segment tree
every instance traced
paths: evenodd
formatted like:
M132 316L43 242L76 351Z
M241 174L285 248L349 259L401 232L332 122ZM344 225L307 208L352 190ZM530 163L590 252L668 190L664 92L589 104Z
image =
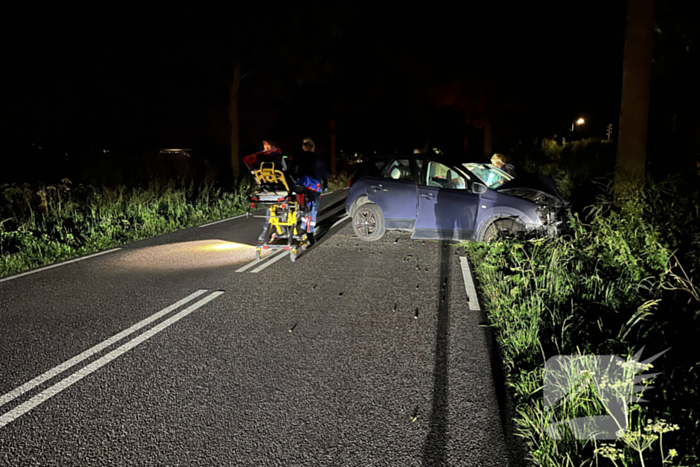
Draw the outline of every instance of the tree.
M233 176L238 179L240 172L240 96L245 87L252 89L248 82L257 82L259 88L279 99L288 99L294 85L298 87L324 82L333 72L333 66L328 58L330 44L335 37L339 36L346 8L342 6L322 5L311 5L301 8L291 5L275 10L274 14L268 14L263 4L244 14L240 11L234 25L213 26L206 36L202 36L195 45L201 60L216 73L218 82L226 87L227 107L230 125L230 163Z
M615 185L617 194L625 183L629 182L638 187L644 177L646 157L646 148L649 107L651 65L653 52L654 24L654 0L628 0L628 8L624 50L622 94L619 126Z

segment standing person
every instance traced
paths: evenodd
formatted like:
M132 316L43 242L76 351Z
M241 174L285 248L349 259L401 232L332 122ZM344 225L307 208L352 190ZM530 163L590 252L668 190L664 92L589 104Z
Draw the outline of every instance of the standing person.
M327 181L328 173L323 159L320 155L315 153L315 144L311 138L305 138L302 143L303 152L295 163L293 173L298 181L304 178L309 182L307 186L317 185L318 191L314 189L309 189L309 208L308 215L303 219L301 228L307 232L310 242L314 244L314 234L318 205L320 198L321 185L326 185Z
M499 153L495 153L491 159L492 164L497 168L510 175L513 177L516 177L515 169L512 165L508 164L506 158L503 154ZM486 182L489 187L493 187L496 183L501 184L506 181L495 171L491 171Z
M515 169L512 165L507 163L507 159L503 154L499 153L495 153L491 159L492 164L493 164L498 168L502 170L508 174L514 177L516 176Z
M329 174L326 167L325 158L316 152L316 146L311 138L308 137L303 139L302 145L303 153L302 157L306 157L310 156L312 166L312 170L315 175L317 175L313 177L322 182L322 185L324 192L327 188Z

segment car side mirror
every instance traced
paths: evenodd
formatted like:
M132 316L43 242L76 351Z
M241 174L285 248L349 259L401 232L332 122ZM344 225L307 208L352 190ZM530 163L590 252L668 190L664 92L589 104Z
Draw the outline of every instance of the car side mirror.
M478 194L482 194L486 192L488 188L484 185L478 182L473 182L472 185L472 192Z

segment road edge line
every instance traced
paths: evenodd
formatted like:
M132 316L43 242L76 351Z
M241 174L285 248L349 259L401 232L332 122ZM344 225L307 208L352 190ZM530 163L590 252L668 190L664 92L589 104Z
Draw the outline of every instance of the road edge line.
M239 215L224 219L205 224L197 226L200 228L206 227L217 224L223 222L239 218L246 216L246 214L243 214Z
M467 257L463 256L460 256L460 262L464 280L465 288L469 301L469 307L471 311L479 311L481 310L473 280Z
M64 261L50 265L41 267L40 268L10 276L11 277L1 278L0 282L8 281L25 276L46 270L51 269L68 264L102 255L120 250L123 248L115 248L113 249L107 250L99 252L85 256Z

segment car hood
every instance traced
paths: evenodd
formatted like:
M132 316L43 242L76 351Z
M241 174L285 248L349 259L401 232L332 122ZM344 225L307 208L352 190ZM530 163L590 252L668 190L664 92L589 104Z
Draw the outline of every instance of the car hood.
M533 197L528 194L538 193L542 193L554 199L566 206L570 203L562 198L557 189L555 181L551 176L547 176L534 174L523 174L507 182L495 190L506 194L510 194L528 199ZM536 197L541 199L541 195Z
M531 174L523 174L497 188L496 191L501 191L513 189L519 189L526 188L542 192L559 199L562 199L557 189L554 179L550 176Z

